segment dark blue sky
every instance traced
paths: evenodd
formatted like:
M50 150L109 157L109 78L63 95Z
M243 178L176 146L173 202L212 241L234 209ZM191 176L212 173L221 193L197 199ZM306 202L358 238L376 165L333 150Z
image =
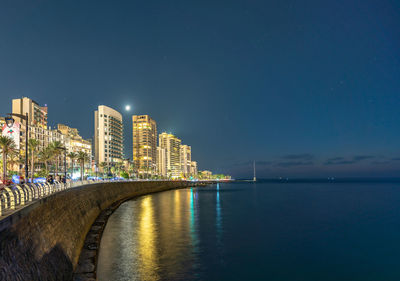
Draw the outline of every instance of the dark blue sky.
M84 137L93 137L93 112L99 104L105 104L123 112L124 104L131 104L134 114L150 114L158 123L159 131L165 130L176 134L192 147L194 160L199 161L199 168L230 173L237 177L250 176L252 172L251 161L257 159L258 177L357 176L400 176L400 1L282 1L23 1L13 0L0 2L0 113L11 111L11 98L27 96L49 106L49 120L51 124L64 123L78 128ZM124 112L126 155L131 158L130 115Z

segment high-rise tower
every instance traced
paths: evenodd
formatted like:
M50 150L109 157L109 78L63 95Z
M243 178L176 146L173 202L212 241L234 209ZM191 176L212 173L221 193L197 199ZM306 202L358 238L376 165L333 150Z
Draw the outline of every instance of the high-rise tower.
M188 177L191 172L191 146L185 145L181 145L180 148L180 155L181 169L183 176Z
M123 159L123 130L122 115L117 111L109 107L102 105L100 105L95 113L95 132L94 136L95 142L95 160L98 166L103 162L108 164L117 162L121 162Z
M157 171L157 166L156 162L157 154L157 126L155 121L148 115L132 115L133 149L133 160L134 166L138 173L138 175L147 178L152 175L155 175Z
M167 176L170 176L172 178L178 178L181 176L180 153L181 140L172 134L169 134L165 132L164 132L159 135L159 146L160 148L165 149L166 154L167 166Z

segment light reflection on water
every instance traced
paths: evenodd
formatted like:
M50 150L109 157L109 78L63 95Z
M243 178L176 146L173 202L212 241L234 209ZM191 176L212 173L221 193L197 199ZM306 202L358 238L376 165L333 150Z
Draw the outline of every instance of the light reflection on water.
M189 207L190 213L189 217L190 221L190 231L192 250L195 255L198 251L198 249L199 241L198 236L196 223L197 219L197 213L196 196L196 192L193 192L193 188L191 188L190 191L190 209Z
M139 227L137 232L138 240L139 260L140 264L137 269L140 275L140 280L153 280L151 281L160 280L156 269L158 268L157 259L157 255L155 247L156 246L157 236L156 226L154 220L154 211L151 196L147 196L141 200L140 213L138 217L139 221Z
M222 238L222 224L221 211L220 192L220 184L218 183L216 187L217 192L216 193L216 224L217 236L218 246L221 246L222 242L221 240Z
M121 205L108 220L101 242L97 271L99 281L141 280L155 281L162 280L205 280L209 281L248 280L292 281L296 280L321 281L351 280L355 281L378 280L400 280L400 244L398 240L400 233L400 189L398 184L312 183L275 184L269 183L235 183L168 191L138 198Z
M146 280L150 281L165 280L185 280L188 271L195 271L198 266L197 257L199 250L198 216L197 191L195 187L189 189L177 190L145 196L122 204L109 219L103 234L100 249L97 274L99 280ZM196 273L192 277L196 278Z

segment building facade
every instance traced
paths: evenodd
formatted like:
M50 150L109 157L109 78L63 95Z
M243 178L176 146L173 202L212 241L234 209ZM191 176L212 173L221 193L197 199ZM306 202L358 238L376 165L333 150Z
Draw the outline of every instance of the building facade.
M58 132L59 132L66 137L65 144L66 145L67 153L73 152L77 153L81 151L85 152L91 160L92 156L92 147L91 140L86 140L82 138L79 134L79 132L76 128L72 128L66 125L62 124L58 124L57 127Z
M95 112L95 131L94 135L95 153L95 161L97 165L104 162L108 164L119 162L123 161L123 130L122 115L117 111L109 107L102 105L101 104Z
M48 147L52 142L59 141L64 146L66 146L67 138L67 137L57 130L50 128L52 127L46 128L44 128L36 126L30 126L29 129L29 138L38 140L39 143L38 150L42 150ZM23 123L20 128L25 131L25 126ZM25 142L24 138L21 138L21 142ZM24 149L24 146L21 146L21 149Z
M181 140L172 134L169 134L165 132L163 132L163 133L159 135L159 147L165 149L166 153L167 167L167 176L173 178L177 178L181 177L181 173L180 152Z
M157 148L157 172L159 176L163 177L167 177L167 159L166 152L165 148L161 148L159 145Z
M28 115L29 121L29 125L42 128L47 129L47 105L41 106L33 100L27 97L21 98L12 100L12 113L17 114ZM13 118L20 123L24 123L26 122L20 119L22 118L14 117Z
M207 170L202 170L204 171L200 171L199 174L200 175L202 179L211 179L212 177L212 172Z
M48 146L51 142L56 140L62 142L65 140L50 128L47 127L47 105L41 106L35 101L27 97L21 97L23 98L13 99L12 102L12 113L16 114L27 115L29 120L29 126L28 139L37 139L39 142L39 148L40 150ZM26 125L26 120L22 120L20 117L13 116L15 122L20 124L20 138L19 145L21 157L25 155Z
M139 177L148 177L152 175L156 175L157 171L157 165L156 161L157 157L157 126L155 121L148 115L132 115L133 149L133 160L134 166L138 173Z
M192 176L197 176L198 174L197 166L197 162L195 161L191 161L190 172Z
M191 146L185 145L181 145L180 148L180 154L181 170L183 177L188 177L191 173Z

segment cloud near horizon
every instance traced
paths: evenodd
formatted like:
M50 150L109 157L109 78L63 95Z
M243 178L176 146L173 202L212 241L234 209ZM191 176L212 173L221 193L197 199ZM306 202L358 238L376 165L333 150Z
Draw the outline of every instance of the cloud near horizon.
M282 167L287 167L304 166L309 166L315 164L311 161L289 161L285 162L279 162L275 164L275 166Z
M307 153L303 153L305 154L291 154L280 157L283 159L298 160L312 160L314 157L314 155Z
M367 176L380 173L380 171L384 171L384 167L390 167L390 171L395 175L395 171L400 170L400 157L387 157L379 155L357 155L345 157L341 156L333 157L322 159L310 153L303 153L299 154L293 154L283 155L270 160L260 160L256 161L257 171L258 175L272 176L279 175L297 176L323 175L341 175L350 176L353 174L357 176L363 175ZM229 172L233 175L244 175L252 172L253 161L246 161L244 162L239 162L224 168L224 171Z
M376 156L368 155L356 155L349 159L349 158L340 157L328 158L324 163L324 165L346 165L358 163L365 160L369 159L373 159L377 157Z

